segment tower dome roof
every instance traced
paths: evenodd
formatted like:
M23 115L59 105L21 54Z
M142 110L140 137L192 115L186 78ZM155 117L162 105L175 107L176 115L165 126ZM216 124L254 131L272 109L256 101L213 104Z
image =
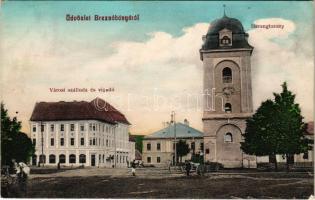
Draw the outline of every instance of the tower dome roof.
M202 50L228 49L237 49L241 48L252 49L254 48L250 45L249 45L247 40L248 38L248 34L246 33L242 24L238 19L228 17L224 14L225 15L221 18L217 19L212 22L211 23L206 35L204 37L204 43L201 49ZM230 40L231 38L231 45L220 45L220 32L225 29L229 31L230 31L231 35Z
M207 34L218 34L220 30L224 29L225 28L231 31L233 32L231 33L244 33L244 29L242 24L238 19L227 17L225 14L223 17L212 22Z

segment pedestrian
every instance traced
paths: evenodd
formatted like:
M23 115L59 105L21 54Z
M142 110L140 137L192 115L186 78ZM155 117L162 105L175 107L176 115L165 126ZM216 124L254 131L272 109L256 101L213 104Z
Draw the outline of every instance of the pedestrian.
M136 168L135 170L136 166L135 161L134 159L131 164L132 171L132 175L135 176L136 174L135 175L136 172Z
M30 169L25 163L21 162L17 164L17 178L19 189L22 195L23 196L21 197L26 196L27 192L27 182L28 176L30 173Z
M197 169L197 174L201 176L203 176L204 169L203 164L199 164L198 163L197 167L196 171Z
M188 177L191 169L191 165L189 161L185 161L185 164L186 174Z
M60 170L60 162L58 162L57 166L57 170Z
M168 163L168 169L171 174L171 161L169 159L167 165Z
M17 174L18 173L20 169L19 170L19 166L15 159L12 159L11 161L13 165L14 174L15 172Z

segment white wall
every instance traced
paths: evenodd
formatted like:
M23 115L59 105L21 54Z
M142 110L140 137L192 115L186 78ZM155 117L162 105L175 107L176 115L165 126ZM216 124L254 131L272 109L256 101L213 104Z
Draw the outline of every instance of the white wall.
M129 126L125 124L119 123L116 126L111 124L93 120L83 120L79 121L46 121L41 123L45 125L43 133L44 142L43 147L44 155L46 155L46 164L49 164L49 155L51 154L56 155L56 163L54 165L59 162L59 155L62 154L66 155L66 161L65 165L70 165L68 157L71 153L76 155L76 165L79 165L79 154L86 154L86 165L91 165L91 155L95 155L96 166L106 166L110 167L114 164L114 160L106 161L108 157L115 154L115 146L116 148L116 156L117 160L116 165L120 167L126 166L126 161L130 152L129 139L128 132ZM31 138L36 140L36 150L35 154L39 156L42 154L42 147L41 143L42 135L40 128L41 122L30 122L31 128ZM60 144L62 138L64 138L64 146ZM74 138L74 144L71 146L71 138ZM81 138L84 138L84 145L81 145ZM74 124L74 130L71 130L71 124ZM54 139L54 144L51 146L51 139ZM64 131L61 131L61 126L64 125ZM81 125L84 125L84 131L81 130ZM54 130L51 130L51 125L54 125ZM35 126L36 132L32 131Z

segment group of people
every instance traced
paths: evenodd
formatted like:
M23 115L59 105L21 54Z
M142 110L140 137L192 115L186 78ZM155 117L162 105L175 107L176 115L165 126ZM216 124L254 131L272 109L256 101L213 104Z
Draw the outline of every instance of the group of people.
M16 170L17 180L21 191L25 193L26 193L26 190L28 177L30 174L30 167L25 164L24 162L20 162L18 163L14 160L13 162L15 170Z
M29 167L23 162L16 162L13 158L11 167L9 166L3 166L1 174L3 175L2 180L2 184L1 189L4 190L0 193L5 197L10 197L11 194L23 197L24 196L26 195L27 189L27 185L28 177L30 174L30 167ZM15 176L11 176L12 171L10 170L13 169L15 174Z
M190 176L190 172L192 168L192 166L190 162L186 160L185 163L185 168L187 177L188 176ZM135 176L136 176L136 163L134 159L130 164L131 170L132 175ZM170 170L170 163L168 166L169 170Z

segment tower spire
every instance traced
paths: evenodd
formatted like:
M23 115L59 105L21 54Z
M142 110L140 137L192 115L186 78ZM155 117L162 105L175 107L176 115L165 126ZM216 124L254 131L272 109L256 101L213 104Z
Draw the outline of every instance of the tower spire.
M223 4L224 16L225 18L226 16L226 6L227 5Z

